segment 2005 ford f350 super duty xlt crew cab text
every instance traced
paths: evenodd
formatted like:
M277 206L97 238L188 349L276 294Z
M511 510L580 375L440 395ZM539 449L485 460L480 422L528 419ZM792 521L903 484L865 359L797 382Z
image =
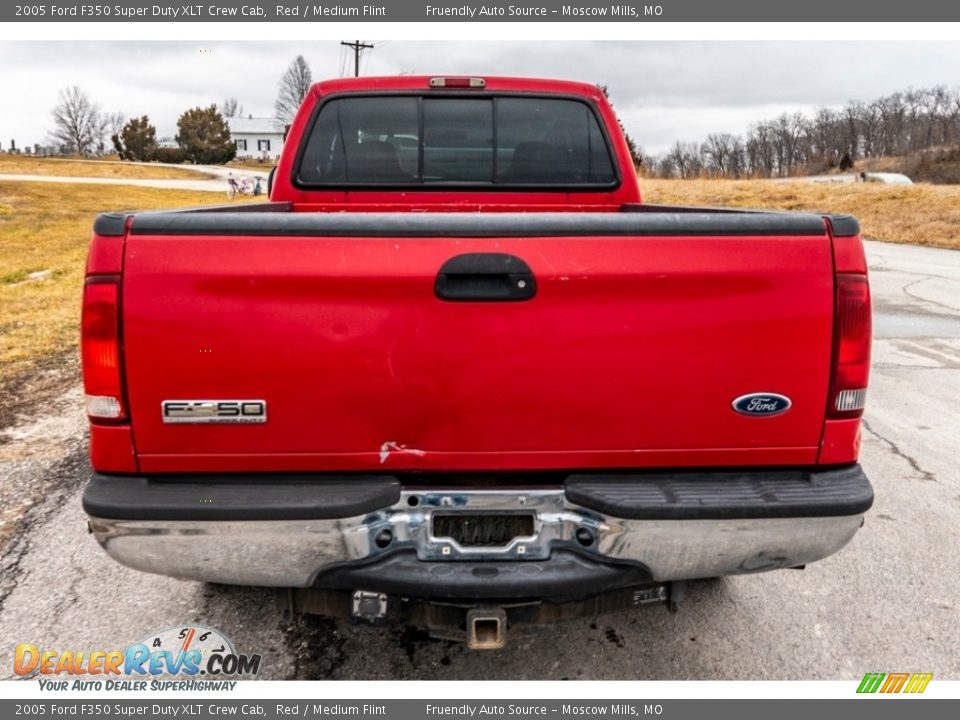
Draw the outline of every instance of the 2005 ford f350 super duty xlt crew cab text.
M93 471L82 500L94 535L113 559L138 570L209 582L279 587L289 610L418 624L482 648L502 645L507 627L680 598L681 581L802 566L840 551L860 528L874 492L857 462L870 356L871 314L865 258L857 221L848 216L659 206L644 203L624 137L604 94L589 84L528 78L405 77L334 80L314 85L292 124L265 203L173 211L102 214L96 219L84 289L82 354Z

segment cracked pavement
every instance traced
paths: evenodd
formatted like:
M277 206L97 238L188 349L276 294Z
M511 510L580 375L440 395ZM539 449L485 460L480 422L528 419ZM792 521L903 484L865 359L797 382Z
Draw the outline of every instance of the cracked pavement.
M84 425L77 388L47 405L44 413L0 434L0 500L29 507L0 558L0 678L11 677L13 644L28 641L48 648L121 648L157 629L195 622L223 630L241 652L261 652L264 678L403 679L859 679L866 671L926 671L941 679L960 679L960 401L960 252L871 242L868 246L875 315L874 359L861 459L878 496L858 537L840 553L801 571L788 570L693 584L677 615L655 605L631 612L561 623L513 636L503 652L474 652L409 629L375 629L317 617L284 623L276 610L273 591L197 584L134 572L111 561L87 533L79 499L86 472Z

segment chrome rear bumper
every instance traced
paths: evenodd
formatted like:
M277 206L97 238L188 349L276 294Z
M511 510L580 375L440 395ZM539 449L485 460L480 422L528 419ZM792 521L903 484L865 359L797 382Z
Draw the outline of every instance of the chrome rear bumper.
M188 579L229 584L293 587L307 587L322 583L323 573L332 568L369 564L399 552L414 553L420 562L435 564L437 583L442 585L444 562L515 561L533 576L559 551L568 550L601 563L642 565L652 581L661 582L757 572L808 564L837 552L849 542L862 524L864 509L847 515L695 518L659 519L618 518L570 501L564 489L473 490L469 489L404 489L392 505L346 518L308 519L225 519L221 520L104 518L91 513L90 528L107 553L120 563L138 570ZM434 536L432 519L438 512L530 513L534 519L532 535L515 538L501 547L464 547L451 538ZM424 586L427 597L434 589Z

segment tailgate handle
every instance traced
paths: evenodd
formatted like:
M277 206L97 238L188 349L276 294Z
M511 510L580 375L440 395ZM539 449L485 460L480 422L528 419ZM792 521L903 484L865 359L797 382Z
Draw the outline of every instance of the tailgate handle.
M536 293L536 280L529 266L521 258L503 253L469 253L455 256L444 263L436 277L435 293L438 298L450 301L522 301L532 299Z

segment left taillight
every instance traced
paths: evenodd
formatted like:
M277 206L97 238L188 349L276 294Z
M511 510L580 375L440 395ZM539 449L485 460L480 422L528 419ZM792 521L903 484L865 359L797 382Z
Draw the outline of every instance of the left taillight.
M120 359L119 283L116 277L90 277L84 286L81 328L81 357L87 415L93 421L119 422L127 418L123 398Z

